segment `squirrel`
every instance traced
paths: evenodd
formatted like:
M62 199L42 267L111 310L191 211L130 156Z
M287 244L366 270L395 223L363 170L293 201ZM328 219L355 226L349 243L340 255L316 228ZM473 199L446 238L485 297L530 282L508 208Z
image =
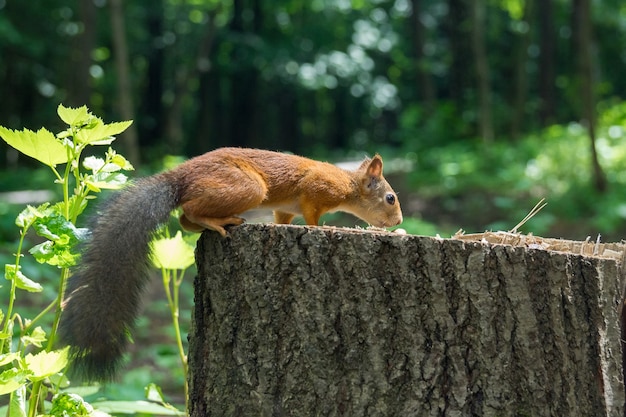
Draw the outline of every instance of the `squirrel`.
M276 223L289 224L296 215L302 215L307 225L318 225L321 214L334 211L348 212L376 227L390 227L402 223L401 208L396 194L383 176L383 161L379 155L365 159L357 170L351 172L330 164L294 155L257 149L235 148L220 148L188 160L171 170L138 180L114 194L98 207L98 213L91 218L90 237L81 249L81 261L68 282L59 335L63 344L70 346L71 372L85 380L111 381L118 371L138 312L142 290L148 281L150 242L156 229L168 220L172 210L182 207L180 222L185 229L196 233L208 229L227 237L225 226L242 224L244 220L239 215L256 207L273 209Z

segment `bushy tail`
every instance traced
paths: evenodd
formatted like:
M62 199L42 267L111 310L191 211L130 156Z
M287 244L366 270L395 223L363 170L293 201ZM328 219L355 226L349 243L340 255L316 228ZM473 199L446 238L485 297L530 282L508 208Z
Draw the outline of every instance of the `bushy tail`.
M180 200L176 185L169 181L166 175L162 174L140 180L111 197L93 217L90 240L84 246L80 265L69 280L66 292L66 300L60 327L60 338L63 343L69 345L72 364L70 369L72 373L86 380L109 380L113 378L120 365L129 340L129 332L134 325L140 303L140 296L148 279L150 244L154 231L169 218L170 212L178 206Z

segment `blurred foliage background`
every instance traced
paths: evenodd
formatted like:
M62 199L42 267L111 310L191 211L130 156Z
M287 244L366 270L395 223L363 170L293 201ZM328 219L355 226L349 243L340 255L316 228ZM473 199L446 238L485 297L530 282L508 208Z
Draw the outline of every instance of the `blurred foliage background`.
M42 0L35 2L0 0L0 124L10 128L56 128L56 105L87 106L106 121L134 119L134 125L115 145L145 174L161 168L164 155L193 156L221 146L246 146L288 151L328 160L355 159L377 151L384 155L405 209L417 232L450 234L460 228L470 231L511 227L543 196L549 205L527 225L531 232L578 239L598 233L611 240L621 240L626 204L622 198L625 118L622 97L626 92L626 6L618 0L319 0L305 1L217 0ZM0 166L3 191L37 187L37 173L21 170L31 164L6 145L0 143Z
M617 0L237 0L40 0L36 1L0 0L0 125L14 129L46 127L55 132L62 129L56 113L57 105L86 106L107 122L132 119L136 122L114 144L144 175L161 169L176 158L193 156L221 146L245 146L287 151L331 161L358 160L377 151L383 155L388 178L399 193L409 232L447 237L461 228L469 232L512 229L542 197L549 204L520 230L552 237L618 241L626 235L626 104L626 4ZM17 237L13 219L25 204L53 199L50 174L0 142L0 257L10 258ZM136 332L135 370L145 365L150 372L125 373L132 387L154 378L153 368L163 369L162 384L172 383L171 364L177 360L166 330L158 331L163 305L148 306L149 321ZM24 261L30 277L45 279L34 264Z

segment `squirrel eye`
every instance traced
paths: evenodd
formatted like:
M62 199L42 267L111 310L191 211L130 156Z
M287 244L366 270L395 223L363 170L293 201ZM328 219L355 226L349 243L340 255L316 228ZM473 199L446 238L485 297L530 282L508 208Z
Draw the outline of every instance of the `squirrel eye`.
M387 203L391 205L394 205L395 203L395 196L392 194L387 194L385 197Z

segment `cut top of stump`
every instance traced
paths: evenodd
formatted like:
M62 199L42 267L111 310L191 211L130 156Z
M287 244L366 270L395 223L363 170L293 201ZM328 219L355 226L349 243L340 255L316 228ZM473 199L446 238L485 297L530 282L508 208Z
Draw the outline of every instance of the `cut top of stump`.
M625 242L613 243L602 243L588 239L584 241L576 241L561 239L539 237L531 234L525 235L517 233L500 231L496 232L489 232L470 234L465 234L462 232L457 232L451 239L474 242L521 247L557 252L576 254L587 257L607 259L615 259L622 262L625 260L626 246Z

